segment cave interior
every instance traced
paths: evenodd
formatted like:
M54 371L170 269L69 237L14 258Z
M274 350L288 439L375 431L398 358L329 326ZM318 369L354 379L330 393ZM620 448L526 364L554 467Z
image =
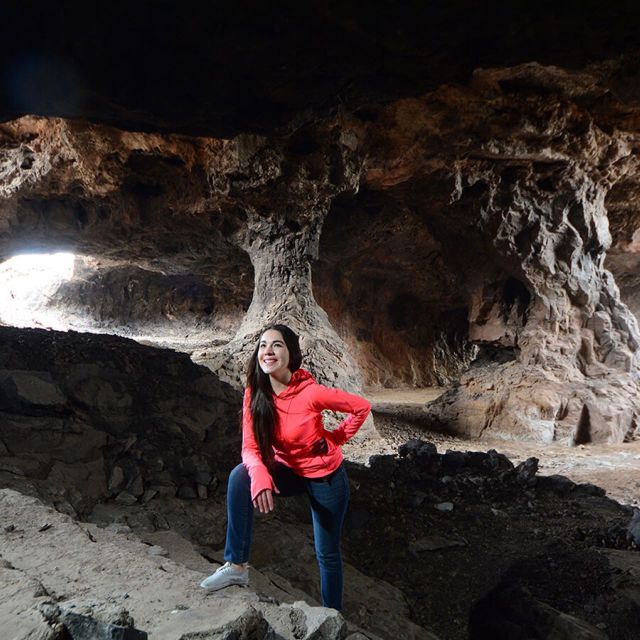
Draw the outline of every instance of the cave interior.
M638 213L640 126L640 13L632 2L451 2L200 2L144 1L135 3L9 2L0 7L0 475L1 485L39 496L72 518L108 518L103 505L141 508L159 499L222 501L224 477L238 453L237 417L246 362L263 325L282 321L301 334L306 367L324 383L379 399L365 436L384 439L390 410L424 438L460 438L482 452L484 440L583 451L585 447L633 445L640 436L640 302L640 217ZM517 577L538 574L520 557L499 575L508 582L463 593L460 609L443 622L413 578L403 587L410 611L387 613L388 626L351 604L350 618L385 637L395 629L412 637L475 638L503 638L523 610L504 604ZM612 604L605 613L589 610L588 620L607 619L608 633L578 636L569 622L563 638L634 638L612 622L619 611ZM205 546L220 546L219 526L211 536L165 509L166 524ZM404 457L446 474L456 463L417 448ZM314 583L279 568L280 574L310 594ZM364 500L351 524L353 550L361 533L356 519L370 508ZM493 607L504 612L504 628L486 626ZM577 611L558 597L552 604L571 618ZM526 638L549 638L530 620ZM509 472L488 456L487 473ZM533 582L515 599L526 609ZM361 571L372 560L351 552ZM469 629L454 622L470 615ZM294 505L283 519L299 517Z

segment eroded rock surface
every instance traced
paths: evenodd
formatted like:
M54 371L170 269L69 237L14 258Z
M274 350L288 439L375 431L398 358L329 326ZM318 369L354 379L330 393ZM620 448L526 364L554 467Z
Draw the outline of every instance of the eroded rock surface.
M134 290L141 292L128 315L166 323L175 309L189 328L213 334L207 348L188 350L234 386L241 386L246 361L260 328L271 321L286 321L302 334L308 365L321 381L354 390L369 385L459 384L432 406L433 426L472 436L485 434L566 443L622 441L636 436L638 327L604 262L612 241L606 209L611 206L616 252L633 246L629 198L636 166L634 121L624 116L622 101L608 97L610 78L626 68L622 59L573 71L531 63L508 69L478 69L467 84L445 85L424 95L339 115L280 137L241 135L231 140L123 132L102 126L29 117L3 125L2 252L29 245L66 248L112 261L113 273L87 277L112 283L105 304L95 301L93 313ZM183 293L162 291L170 277L194 284ZM63 300L92 286L71 284L60 296Z
M545 637L551 628L564 631L566 637L580 629L596 635L586 636L632 638L640 608L639 589L633 577L637 563L627 531L632 510L606 498L597 486L572 483L567 477L537 477L537 460L530 459L515 467L499 452L438 452L432 444L413 440L401 448L400 456L379 456L369 468L351 464L352 502L344 531L345 571L345 618L367 637L435 638L426 628L449 640L485 637L503 624ZM217 611L246 613L255 624L313 629L326 624L327 640L342 636L341 623L315 607L319 593L308 507L303 499L279 500L273 515L257 518L250 589L235 588L206 597L196 588L200 578L213 570L209 560L220 561L223 527L211 539L212 522L224 523L224 495L218 492L199 504L158 496L148 503L129 506L114 502L102 505L90 517L96 524L77 522L32 499L4 489L0 503L7 524L2 531L4 569L11 572L2 606L3 617L29 610L20 620L25 625L43 625L37 604L55 601L58 606L112 625L125 608L139 629L172 634L178 622L183 633L220 623ZM171 529L177 527L196 544L195 548ZM64 562L45 561L49 554L68 559ZM498 604L506 596L509 609Z
M360 166L353 140L331 121L302 139L271 141L258 136L240 136L230 141L128 133L99 126L55 120L25 118L1 126L4 147L0 251L6 255L21 246L70 250L87 255L74 280L59 290L50 303L69 307L70 317L81 312L101 328L111 320L112 328L123 333L138 324L185 324L183 331L211 332L223 344L236 335L226 347L196 354L196 360L213 366L220 377L240 387L247 359L260 328L279 319L302 333L310 367L322 381L356 391L361 385L361 375L346 348L315 301L311 287L311 262L317 255L322 223L334 195L356 189ZM191 286L177 294L180 279ZM118 301L120 317L112 308L112 300ZM254 291L250 306L248 292Z
M193 364L187 356L139 345L126 339L108 336L0 328L0 470L3 485L35 490L53 501L58 508L72 513L86 513L96 503L110 497L124 504L150 500L155 495L180 495L185 498L203 498L219 484L219 473L231 468L239 447L238 416L241 400L240 395L205 368Z
M381 112L378 146L386 151L368 161L365 183L369 188L394 193L396 199L419 212L447 256L445 262L464 286L469 318L469 342L501 351L507 358L479 359L454 388L431 405L435 422L456 432L477 436L487 432L544 441L555 439L571 442L618 441L634 436L637 426L637 369L638 331L636 319L622 302L612 277L602 266L610 242L604 198L612 185L636 167L631 136L612 131L583 105L604 90L597 83L603 72L599 67L578 75L530 64L511 70L477 70L469 87L445 87L419 100L405 100Z
M3 488L0 492L0 510L2 521L8 523L0 534L2 538L0 619L13 638L36 638L58 640L68 637L88 639L105 638L121 638L125 640L144 640L148 634L168 640L233 637L239 639L280 637L310 640L338 640L350 636L345 620L334 610L310 606L303 602L280 604L274 598L283 594L266 581L257 580L267 590L259 592L234 587L221 594L209 594L197 586L205 573L189 569L169 559L150 555L147 547L132 535L128 537L78 522L45 506L37 500Z

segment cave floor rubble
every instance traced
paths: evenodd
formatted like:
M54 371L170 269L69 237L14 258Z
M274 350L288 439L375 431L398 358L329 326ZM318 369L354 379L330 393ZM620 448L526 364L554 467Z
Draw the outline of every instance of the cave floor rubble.
M9 639L35 638L50 639L66 638L61 625L76 638L121 636L143 638L142 629L149 637L164 640L185 640L197 638L311 638L376 637L372 634L363 637L334 610L308 604L283 591L270 579L252 568L251 587L233 587L212 594L198 587L199 581L215 567L198 555L177 535L163 538L171 550L182 547L182 562L170 559L168 550L141 540L127 526L102 528L93 524L80 522L47 506L37 499L3 488L0 492L0 520L4 525L0 535L0 622ZM91 622L91 631L83 626L82 635L75 635L73 623L80 619ZM199 570L190 569L186 564L199 565Z
M0 621L13 632L10 640L58 640L57 629L74 616L85 616L102 625L130 625L162 640L224 637L220 633L235 633L238 638L355 639L461 640L502 637L513 625L532 638L547 638L552 629L562 629L561 640L633 640L640 620L640 555L626 534L640 484L640 443L569 447L508 440L466 440L426 431L420 421L425 399L422 391L371 397L379 439L357 439L345 447L353 495L345 528L345 618L319 606L318 579L308 507L303 498L278 501L275 513L256 517L250 588L235 587L212 594L199 589L199 582L223 561L225 476L205 500L158 495L146 502L124 504L113 499L97 503L91 512L78 517L59 512L40 499L9 489L0 489Z
M539 458L539 475L563 475L578 483L590 482L605 489L609 497L623 504L640 508L640 440L610 444L583 444L574 446L558 443L542 444L523 440L490 438L474 439L464 438L426 430L424 425L426 404L440 396L447 389L442 387L429 387L420 389L366 389L365 394L372 404L376 426L382 437L379 441L355 444L345 450L348 457L361 461L370 455L395 453L399 446L411 438L423 439L435 444L439 451L487 451L493 448L517 464L531 457Z

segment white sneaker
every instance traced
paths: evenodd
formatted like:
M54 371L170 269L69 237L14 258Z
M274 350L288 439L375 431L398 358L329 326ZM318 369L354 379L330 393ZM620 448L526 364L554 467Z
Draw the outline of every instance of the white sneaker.
M245 586L249 584L249 572L247 567L242 570L235 569L230 562L227 562L215 571L215 573L208 577L200 583L200 587L212 591L218 590L233 585L243 585Z

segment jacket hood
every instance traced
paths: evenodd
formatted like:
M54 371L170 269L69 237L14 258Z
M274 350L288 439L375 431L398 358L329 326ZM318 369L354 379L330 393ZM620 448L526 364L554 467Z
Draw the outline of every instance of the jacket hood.
M312 384L315 384L315 379L309 372L303 369L298 369L293 373L290 381L286 389L285 389L276 397L281 398L286 398L297 394L304 388Z

